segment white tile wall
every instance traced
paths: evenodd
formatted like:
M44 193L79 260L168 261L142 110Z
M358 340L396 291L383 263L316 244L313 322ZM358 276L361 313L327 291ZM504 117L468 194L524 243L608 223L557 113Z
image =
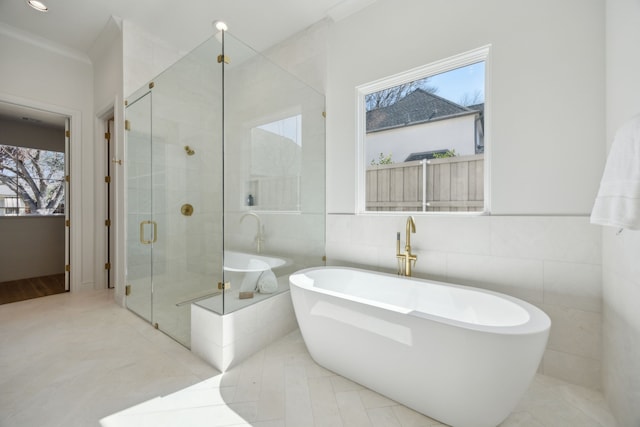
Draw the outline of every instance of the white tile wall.
M287 291L263 300L244 308L222 316L199 306L195 304L191 304L191 350L197 355L222 372L244 360L249 356L296 329L297 325L289 291Z
M417 233L411 235L412 250L419 255L414 272L415 276L490 289L520 298L536 305L549 314L552 324L549 343L539 371L573 383L597 389L601 386L602 313L601 236L599 227L590 225L587 217L479 216L416 216ZM400 230L402 246L405 240L406 215L346 215L332 214L327 216L327 235L326 248L328 264L361 266L369 269L393 272L397 271L395 255L396 233Z

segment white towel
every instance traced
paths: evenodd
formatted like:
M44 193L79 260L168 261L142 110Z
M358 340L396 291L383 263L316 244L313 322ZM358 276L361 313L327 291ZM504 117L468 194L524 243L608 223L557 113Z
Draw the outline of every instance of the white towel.
M278 285L277 279L273 271L269 269L263 272L258 279L257 284L258 291L261 293L272 293L277 291Z
M640 229L640 115L637 115L622 126L617 132L606 163L598 194L591 215L591 223L635 230Z

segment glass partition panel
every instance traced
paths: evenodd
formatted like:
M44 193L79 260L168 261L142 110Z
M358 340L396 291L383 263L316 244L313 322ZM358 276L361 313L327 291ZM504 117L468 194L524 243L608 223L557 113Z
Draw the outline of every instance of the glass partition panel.
M127 196L126 233L126 261L127 291L126 304L129 309L148 321L152 322L152 285L151 262L152 241L151 206L151 147L152 143L151 122L151 102L152 94L148 91L144 91L129 101L126 111L127 121L126 158L126 192Z
M225 158L224 203L225 281L231 282L231 289L226 292L225 314L288 289L288 275L298 269L322 264L324 252L325 162L324 113L324 97L303 82L262 55L257 53L229 33L225 33L224 40L226 58L224 79L225 105Z
M223 281L222 262L222 96L221 88L222 68L216 61L222 45L213 37L195 49L154 79L148 84L145 106L149 113L144 150L138 147L137 124L137 101L127 107L127 119L131 128L127 136L127 161L129 177L127 218L128 236L128 280L133 290L127 298L127 306L185 346L190 347L190 310L192 301L208 300L208 308L222 314L224 296L218 289L218 283ZM136 282L137 269L144 278L146 301L151 300L143 310L135 300L139 294L134 288L143 286Z
M153 307L154 321L161 330L188 346L190 339L190 314L191 302L214 297L219 294L217 283L222 280L222 249L221 164L222 160L221 129L221 70L215 60L220 46L214 38L194 50L153 80L153 189L153 216L158 229L158 238L153 247ZM222 297L217 310L222 313Z

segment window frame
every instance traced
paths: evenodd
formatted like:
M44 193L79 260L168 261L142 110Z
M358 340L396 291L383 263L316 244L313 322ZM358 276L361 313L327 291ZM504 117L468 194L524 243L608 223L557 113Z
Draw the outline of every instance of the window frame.
M466 215L470 216L489 215L491 211L490 207L491 195L491 154L492 150L491 137L491 99L491 45L487 45L421 66L370 82L355 87L356 109L356 169L357 174L356 185L356 214L363 215L453 215ZM430 211L366 211L366 171L367 167L365 143L366 135L366 108L365 97L369 94L388 88L411 82L473 64L480 62L485 62L484 127L484 206L482 211L469 212L445 211L434 212Z

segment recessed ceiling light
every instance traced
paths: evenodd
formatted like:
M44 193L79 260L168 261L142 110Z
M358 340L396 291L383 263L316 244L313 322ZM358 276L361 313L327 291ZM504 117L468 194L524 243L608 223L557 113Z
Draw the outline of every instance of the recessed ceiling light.
M218 20L217 20L213 22L213 26L219 31L227 31L228 29L227 25L225 22Z
M29 6L30 6L36 10L42 12L46 12L48 11L48 7L43 3L37 0L28 0L27 2Z

